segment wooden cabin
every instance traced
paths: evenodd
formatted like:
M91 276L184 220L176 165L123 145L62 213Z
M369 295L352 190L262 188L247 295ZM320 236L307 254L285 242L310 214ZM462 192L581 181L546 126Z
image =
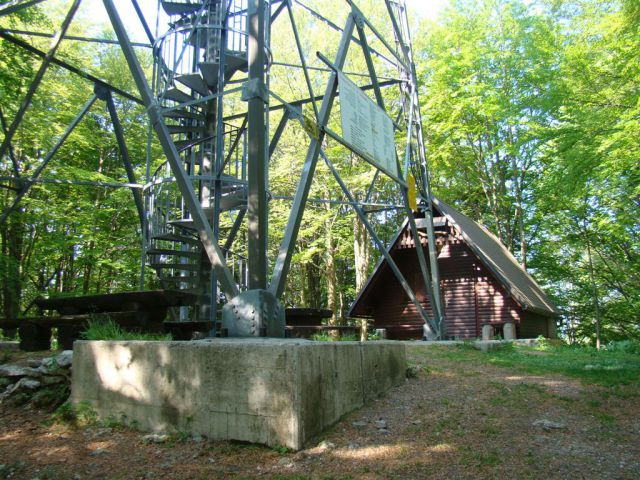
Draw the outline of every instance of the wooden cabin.
M434 221L441 289L445 319L445 339L469 339L481 337L482 325L490 323L499 333L506 322L514 322L517 338L555 337L557 309L534 280L494 235L474 221L438 199L434 197ZM350 309L349 316L373 319L375 329L385 329L389 339L422 339L422 319L384 259L375 268L359 296ZM428 313L432 315L431 309L420 271L415 244L406 221L388 250ZM428 259L425 219L416 219L421 245Z

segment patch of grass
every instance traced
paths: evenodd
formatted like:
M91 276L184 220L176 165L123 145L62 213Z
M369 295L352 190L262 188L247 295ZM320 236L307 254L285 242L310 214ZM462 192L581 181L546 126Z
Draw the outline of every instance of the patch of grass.
M511 348L483 353L477 350L467 343L454 346L438 345L427 348L407 346L407 351L412 361L428 364L434 361L441 363L445 361L459 363L458 372L463 372L464 366L472 364L476 369L482 369L482 365L488 363L501 367L510 368L534 375L543 375L551 373L561 374L578 379L587 384L594 384L611 387L611 394L624 398L640 396L640 355L620 350L598 350L588 347L570 346L553 341L544 341L536 347L525 346L513 344Z
M172 340L171 334L129 332L125 331L114 321L106 315L94 315L92 319L88 321L87 329L82 334L82 338L86 340L134 340L157 341L168 341Z
M68 401L60 405L52 415L51 420L56 423L60 423L76 425L95 425L98 420L97 414L91 405L87 402L80 402L76 405L74 405Z
M527 465L531 465L535 464L535 457L532 451L530 449L526 454L524 460L524 461Z
M480 364L486 361L486 355L475 349L471 343L457 344L453 346L445 345L431 345L427 348L419 345L415 346L407 345L407 351L411 357L420 358L420 363L430 363L435 359L439 364L443 360L455 362L474 363Z
M455 349L459 350L460 351L477 351L474 346L472 341L466 340L461 343L455 344Z
M334 337L330 333L326 332L319 332L312 335L310 339L314 341L324 342L345 341L359 341L360 339L359 335L351 333L341 333Z
M505 396L501 396L497 395L499 396L494 396L489 399L489 401L490 405L495 407L506 404L508 400Z
M607 426L612 426L616 424L616 418L613 416L609 414L601 412L598 412L594 414L594 415L602 425Z
M495 466L501 464L501 460L500 455L496 452L491 452L485 453L479 452L474 455L475 460L478 467Z
M598 408L601 406L601 402L599 400L591 399L589 401L588 399L586 403L589 407L594 408Z
M640 340L623 340L625 341L611 342L606 345L606 350L609 351L622 352L631 354L640 355Z
M409 362L407 366L406 373L406 378L416 378L421 372L427 375L433 371L427 366L419 364L416 364Z
M494 437L500 434L501 432L499 429L489 425L488 425L481 428L480 431L482 434L488 437Z
M458 411L454 411L444 416L439 419L434 426L434 433L438 435L446 433L451 434L458 436L463 435L464 433L462 422L462 413Z
M13 478L17 473L21 473L26 469L26 464L23 460L19 460L11 463L5 464L0 464L0 478Z
M273 480L306 480L310 478L310 477L302 475L296 475L292 475L291 476L287 475L277 475L273 477L272 476ZM334 478L332 477L325 477L328 478Z
M604 350L598 351L592 348L561 345L544 345L545 356L537 354L537 347L516 346L510 351L500 351L488 353L488 361L496 366L516 368L534 374L558 373L582 380L583 382L607 386L626 385L640 386L640 356L622 351L610 351Z
M47 466L40 470L35 478L42 480L71 480L73 477L71 473L66 472L59 470L55 467Z
M280 454L286 454L290 452L290 450L288 447L279 445L277 446L272 447L272 450Z
M500 454L495 451L480 451L467 446L463 449L464 451L461 461L462 465L471 466L477 468L490 467L494 467L501 464Z
M68 385L64 383L63 384L53 385L47 387L39 390L32 396L31 400L33 404L40 408L55 409L62 405L66 401L69 396L70 392Z

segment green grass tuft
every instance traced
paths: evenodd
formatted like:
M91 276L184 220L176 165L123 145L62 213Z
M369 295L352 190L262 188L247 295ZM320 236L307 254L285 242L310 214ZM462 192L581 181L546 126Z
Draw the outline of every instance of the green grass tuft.
M345 333L341 334L336 338L332 337L328 332L320 332L312 335L310 339L314 341L324 342L343 341L359 341L359 336L355 334L349 333Z
M503 350L489 353L489 362L498 366L520 369L533 374L557 373L580 379L585 382L607 386L626 385L640 385L640 356L623 351L596 350L588 347L579 347L563 345L546 345L541 348L521 346L516 346L510 351Z
M170 334L129 332L125 331L115 322L107 316L101 315L95 315L88 323L87 329L82 334L82 338L86 340L134 340L157 341L169 341L173 339Z

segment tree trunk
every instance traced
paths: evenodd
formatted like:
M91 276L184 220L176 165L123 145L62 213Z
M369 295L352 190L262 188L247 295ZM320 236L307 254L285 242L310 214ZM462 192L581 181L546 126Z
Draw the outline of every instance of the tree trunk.
M515 156L511 155L511 165L513 181L513 185L515 200L515 206L516 210L515 215L515 222L517 222L517 226L519 233L519 238L521 261L520 261L522 268L526 270L527 266L527 260L526 258L527 250L524 221L524 216L522 204L523 177L524 173L521 174L518 170L517 164Z
M2 235L2 288L3 308L4 316L9 319L14 319L19 317L22 291L21 274L21 265L23 249L24 226L20 217L24 209L17 209L6 221L1 231ZM16 329L6 329L4 333L9 337L13 337L16 333Z
M364 287L368 278L368 274L370 261L370 244L368 234L366 228L357 216L354 216L353 226L354 232L354 258L356 278L356 294L360 293ZM364 342L367 338L367 320L363 318L360 322L360 340Z
M339 297L338 292L339 288L337 275L335 243L332 230L333 222L330 213L331 205L327 203L323 205L327 212L327 217L325 221L325 275L327 286L327 306L332 312L332 316L329 321L329 325L337 325L339 318Z
M595 278L590 239L588 232L588 227L585 219L583 222L584 233L587 246L587 253L589 272L591 286L593 290L594 312L595 318L596 348L599 350L601 346L600 321L600 306L598 290Z
M302 305L309 308L320 308L321 292L321 279L319 275L319 270L317 266L321 260L319 254L314 254L309 262L303 264L303 269L304 283L303 288L304 296Z

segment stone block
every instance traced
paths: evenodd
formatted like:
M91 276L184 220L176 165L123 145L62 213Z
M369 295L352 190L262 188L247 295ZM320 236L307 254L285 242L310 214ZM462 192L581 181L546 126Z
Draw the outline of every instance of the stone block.
M406 367L405 346L395 342L314 342L298 339L246 338L222 338L188 342L100 342L78 341L74 344L72 387L73 403L88 402L100 417L114 416L136 424L142 430L160 432L183 431L213 439L237 440L298 449L344 415L404 381Z
M504 340L515 340L516 338L516 329L515 324L511 322L508 322L503 325L503 336Z
M19 350L19 342L17 341L0 341L0 351L5 350Z
M484 324L483 326L482 324L482 340L485 341L492 340L494 336L494 328L492 325L488 324Z

